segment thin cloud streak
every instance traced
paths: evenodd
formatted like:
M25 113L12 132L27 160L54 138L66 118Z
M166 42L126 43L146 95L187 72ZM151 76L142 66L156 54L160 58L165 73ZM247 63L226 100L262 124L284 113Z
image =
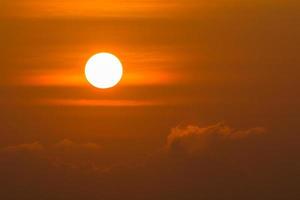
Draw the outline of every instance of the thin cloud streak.
M61 0L63 1L54 0L46 2L45 1L27 0L14 0L10 1L4 0L5 12L0 15L12 17L40 18L47 17L107 17L122 17L126 16L131 17L137 16L150 17L148 16L154 17L167 16L166 13L170 13L178 11L183 4L179 1L172 1L174 2L156 0L133 1L111 0L112 1L92 0L81 1L73 0ZM18 9L18 12L15 12L15 9Z
M159 101L149 100L105 100L85 99L39 99L35 104L45 105L56 106L65 106L86 107L131 107L150 106L155 106L164 105L164 103Z
M15 84L27 86L41 86L39 87L48 86L77 86L79 87L90 86L85 77L84 72L75 73L63 71L55 71L53 72L45 72L38 74L30 74L19 77ZM121 81L119 84L126 86L143 85L165 85L172 84L181 79L184 79L174 72L170 72L168 73L162 70L158 70L154 71L146 70L136 72L132 71L124 73Z

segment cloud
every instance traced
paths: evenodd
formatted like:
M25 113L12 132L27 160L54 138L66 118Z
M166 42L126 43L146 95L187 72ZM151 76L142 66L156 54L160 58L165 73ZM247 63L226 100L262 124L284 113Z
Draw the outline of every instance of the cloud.
M189 125L183 128L179 127L173 128L170 134L167 139L166 147L168 152L192 155L195 154L202 153L210 149L210 150L222 147L224 144L228 144L264 133L266 132L265 128L261 127L257 127L244 130L239 130L232 128L228 126L223 123L217 123L217 124L209 126L204 127L200 127L196 125Z
M156 199L207 199L242 199L249 200L261 193L262 199L285 199L287 194L292 199L297 198L298 191L296 186L299 179L297 175L299 167L298 150L298 146L289 149L290 144L283 145L282 139L278 142L269 139L275 134L269 134L264 138L265 128L257 127L241 130L235 129L223 123L219 123L209 126L202 126L192 125L174 128L168 137L166 147L169 153L181 152L182 157L174 156L160 152L153 153L150 157L144 158L145 162L141 164L140 160L135 160L136 163L130 165L120 165L111 167L105 163L97 162L103 159L102 148L95 151L95 157L90 157L90 151L84 151L87 153L80 155L84 149L98 149L99 145L94 143L80 142L69 139L64 139L52 144L43 145L42 156L27 156L10 153L6 156L0 156L0 175L4 183L0 191L0 199L44 199L45 195L51 199L72 199L77 200L85 198L92 199L106 199L117 200L121 198L134 200L141 199L151 200ZM209 155L214 148L219 156L212 158L204 155ZM227 146L234 147L227 151ZM197 157L189 155L202 155ZM280 191L278 194L273 191Z
M40 151L44 149L44 145L39 142L34 142L32 143L27 143L15 145L4 147L6 148L3 148L4 151L13 152L17 152L21 151L32 152Z
M46 145L41 143L37 141L36 142L19 144L15 145L11 145L3 148L2 150L5 151L12 152L25 151L32 152L46 150L51 151L55 149L59 149L80 150L92 150L92 151L101 149L100 148L100 145L91 142L81 143L74 142L73 140L68 139L64 139L52 145Z
M13 145L2 148L1 155L9 160L19 160L22 164L19 165L24 165L24 163L35 163L32 165L36 165L38 163L44 163L50 167L55 167L58 169L82 169L88 171L95 171L98 167L97 158L103 154L101 154L102 150L101 146L95 143L89 142L76 142L72 140L68 139L64 139L55 143L49 144L43 144L39 142L28 143Z
M100 148L100 146L98 144L89 142L85 143L77 143L69 139L64 139L60 141L54 145L56 148L65 149L74 149L95 150L99 150Z

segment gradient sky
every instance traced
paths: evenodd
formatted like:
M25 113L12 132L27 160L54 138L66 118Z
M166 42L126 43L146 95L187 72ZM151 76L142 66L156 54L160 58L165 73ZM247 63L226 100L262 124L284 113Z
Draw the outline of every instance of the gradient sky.
M300 139L300 93L299 89L300 81L300 3L295 0L132 0L125 1L119 0L55 0L49 1L27 0L0 0L0 107L0 199L48 200L59 199L126 199L162 200L227 199L299 199ZM116 87L108 90L100 90L92 87L84 78L84 67L89 57L98 52L111 52L120 58L124 66L124 77Z

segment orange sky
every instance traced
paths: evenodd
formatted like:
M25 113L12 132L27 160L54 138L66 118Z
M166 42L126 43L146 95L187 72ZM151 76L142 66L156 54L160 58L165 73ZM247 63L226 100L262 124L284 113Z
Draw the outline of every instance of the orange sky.
M57 0L49 1L27 0L1 0L0 5L0 161L0 199L52 200L110 199L180 200L211 199L296 199L299 195L297 188L299 184L299 125L300 97L299 88L300 4L292 0L211 0L131 0L127 1L115 0ZM97 52L110 52L118 56L123 63L124 75L121 81L116 87L106 90L96 89L87 82L84 75L84 68L88 59Z

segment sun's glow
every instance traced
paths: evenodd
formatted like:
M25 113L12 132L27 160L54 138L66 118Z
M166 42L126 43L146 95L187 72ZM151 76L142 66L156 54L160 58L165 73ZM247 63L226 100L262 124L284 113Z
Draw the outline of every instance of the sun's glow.
M118 84L122 77L123 71L122 65L119 59L115 56L109 53L98 53L90 58L87 63L85 69L85 74L87 79L90 84L97 88L105 89L113 87Z

